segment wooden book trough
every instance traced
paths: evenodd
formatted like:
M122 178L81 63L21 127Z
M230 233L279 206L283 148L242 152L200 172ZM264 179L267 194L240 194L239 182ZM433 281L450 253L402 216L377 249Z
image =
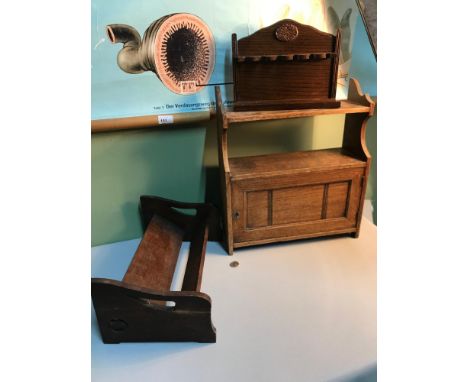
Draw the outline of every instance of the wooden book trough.
M210 204L177 202L153 196L142 196L140 200L142 217L145 229L144 235L122 281L99 278L92 278L92 298L102 337L104 343L137 342L172 342L176 341L205 342L216 342L216 331L211 320L211 298L200 291L206 246L208 238L209 225L214 213L214 208ZM170 291L172 281L177 262L182 241L190 241L189 254L181 291ZM189 209L197 211L195 215L189 215L179 211Z
M336 35L323 32L311 26L302 24L290 19L285 19L265 28L261 29L249 36L238 40L236 34L232 34L232 48L234 91L234 111L241 111L328 108L340 108L340 102L335 99L338 70L340 43L340 29Z

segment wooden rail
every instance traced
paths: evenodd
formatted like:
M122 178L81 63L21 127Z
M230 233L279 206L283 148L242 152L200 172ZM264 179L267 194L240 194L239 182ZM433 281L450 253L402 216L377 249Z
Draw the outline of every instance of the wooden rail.
M91 133L98 133L124 130L139 129L152 128L163 125L189 124L209 121L210 119L214 118L214 111L208 111L178 113L170 114L150 115L130 117L106 119L91 120Z

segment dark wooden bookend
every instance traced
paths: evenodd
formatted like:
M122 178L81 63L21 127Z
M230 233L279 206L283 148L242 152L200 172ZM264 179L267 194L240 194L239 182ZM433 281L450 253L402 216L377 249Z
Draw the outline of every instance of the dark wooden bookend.
M340 102L335 100L338 69L340 42L340 29L336 36L321 31L311 26L302 24L290 19L285 19L265 28L261 29L249 36L238 40L236 34L232 34L232 48L234 91L234 111L299 109L314 108L340 108Z
M144 235L122 281L99 278L92 278L92 298L102 337L104 343L137 342L172 342L177 341L216 342L216 331L211 320L211 298L200 291L205 254L210 222L214 213L214 208L210 204L177 202L153 196L142 196L140 200L142 217L145 229ZM181 291L170 291L172 281L182 241L190 241L189 254ZM195 210L195 215L189 215L179 211L188 209Z

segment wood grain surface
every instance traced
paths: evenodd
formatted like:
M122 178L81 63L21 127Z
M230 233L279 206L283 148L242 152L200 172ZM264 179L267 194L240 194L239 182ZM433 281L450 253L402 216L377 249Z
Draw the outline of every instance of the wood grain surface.
M371 108L367 102L363 104L362 100L356 101L341 101L341 106L337 108L309 109L301 110L286 110L264 111L246 111L242 112L226 111L225 117L229 123L246 122L281 119L298 118L309 117L321 115L335 115L342 114L365 113L370 113Z
M170 288L182 241L183 234L182 230L172 223L154 214L145 232L141 242L123 279L123 282L145 288L163 291L168 291Z
M358 168L366 166L366 162L355 158L339 148L328 149L283 153L244 157L230 158L231 179L236 180L250 178L256 178L260 176L269 176L286 175L294 173L300 173L309 171L328 170L346 168Z
M162 341L166 342L183 341L216 342L216 332L211 320L211 298L200 291L208 234L215 208L205 203L185 203L153 196L142 196L140 199L142 219L145 230L143 237L122 281L97 278L92 279L92 298L103 342L106 343ZM180 249L183 239L191 242L181 291L169 291L179 256ZM179 210L195 209L195 215L186 214Z
M368 118L373 114L375 105L368 95L363 94L359 84L355 79L351 79L348 100L342 102L340 108L292 110L254 111L228 111L224 109L220 91L216 88L218 125L218 148L223 206L224 232L224 244L228 254L232 255L235 248L268 243L347 233L359 236L360 225L371 158L365 143L365 129ZM233 158L229 158L228 147L228 131L231 123L306 117L326 114L346 114L342 147L327 149Z
M238 40L236 34L232 34L232 57L234 88L234 110L238 111L247 110L268 110L291 109L324 108L336 108L340 107L340 101L335 100L341 34L339 29L336 36L321 31L315 28L289 19L285 19L267 27L261 29L251 35Z

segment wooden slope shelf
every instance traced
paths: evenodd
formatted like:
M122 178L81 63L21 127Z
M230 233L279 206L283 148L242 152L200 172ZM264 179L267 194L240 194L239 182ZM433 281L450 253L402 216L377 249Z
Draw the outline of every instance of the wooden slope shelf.
M211 298L200 290L209 228L215 212L211 205L202 203L185 203L153 196L141 196L140 201L141 213L145 231L142 239L122 281L93 277L91 287L92 298L102 338L104 343L136 342L216 342L216 332L211 319ZM178 259L182 241L191 242L181 291L170 290ZM196 215L190 215L184 211L196 210Z
M373 115L375 105L368 95L363 94L356 79L351 79L348 100L341 102L340 108L266 111L225 111L219 87L216 87L218 133L218 151L223 207L224 244L228 253L232 256L234 248L267 243L345 233L350 233L357 237L359 233L366 187L371 158L365 143L365 129L368 118ZM327 114L346 114L341 148L275 154L234 158L228 158L227 132L232 123L307 117Z

